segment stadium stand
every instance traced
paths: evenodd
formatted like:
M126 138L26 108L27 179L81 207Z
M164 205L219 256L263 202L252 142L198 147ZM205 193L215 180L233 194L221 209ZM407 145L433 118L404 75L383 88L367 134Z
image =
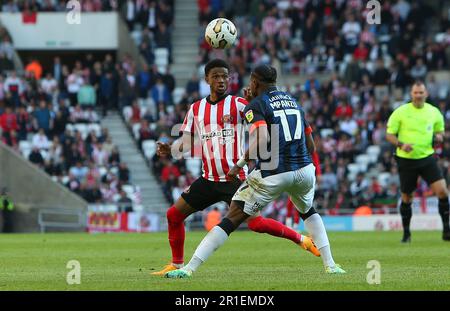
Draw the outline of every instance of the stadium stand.
M17 74L10 65L0 71L7 77L0 80L1 91L0 96L0 124L2 131L2 141L20 152L24 157L44 170L56 181L61 183L90 203L109 203L120 202L121 197L120 193L122 189L134 204L141 204L138 186L132 184L132 179L125 163L121 162L117 147L113 144L108 131L99 124L100 118L95 108L101 99L105 83L101 83L107 76L107 60L102 64L98 62L91 66L83 65L78 61L69 75L68 65L61 64L61 73L56 77L50 72L42 74L42 67L36 59L26 66L24 75ZM93 85L99 88L96 92ZM101 68L99 72L94 69ZM3 43L0 47L3 50Z
M439 107L446 117L450 117L448 102L448 85L442 82L450 61L450 24L448 11L438 12L423 1L383 1L381 16L384 22L380 25L370 25L365 22L367 11L363 1L311 1L307 0L275 1L198 0L198 61L187 84L175 86L176 79L170 70L173 64L171 35L177 27L173 23L176 5L173 1L130 0L126 1L86 1L87 10L118 10L128 25L131 35L147 63L141 68L134 68L132 60L126 59L120 64L123 74L118 78L121 89L118 106L138 145L159 180L168 201L172 202L180 187L187 187L195 176L200 174L199 161L193 159L174 161L155 156L155 141L172 141L170 130L174 124L181 123L190 103L205 95L202 70L205 63L213 57L224 57L232 64L233 70L230 82L230 92L238 95L247 80L250 70L258 64L269 63L277 68L284 82L281 86L296 96L306 111L314 130L323 172L317 191L317 208L324 213L349 213L359 205L368 204L386 213L386 206L395 207L398 191L398 182L393 161L389 156L390 148L384 141L385 123L392 110L409 98L407 86L415 79L425 79L430 91L429 101ZM239 29L238 43L232 49L225 51L211 50L203 39L203 30L209 20L220 16L231 18ZM102 105L108 97L108 77L102 77L102 69L94 67L94 79L102 79L104 87L97 100ZM450 142L446 141L438 150L443 157L440 162L447 172ZM10 1L2 6L2 11L16 11L24 9L14 1ZM110 60L101 67L114 67ZM52 2L57 12L59 2ZM14 77L8 75L0 84ZM357 180L362 172L364 182ZM89 94L88 85L82 93ZM69 97L73 100L75 95L69 91ZM74 108L74 119L79 108ZM66 79L71 75L64 71ZM45 5L36 9L43 10Z

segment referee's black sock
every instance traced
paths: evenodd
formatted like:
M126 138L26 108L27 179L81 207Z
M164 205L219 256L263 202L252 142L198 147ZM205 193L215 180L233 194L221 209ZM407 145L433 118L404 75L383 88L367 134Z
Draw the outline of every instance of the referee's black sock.
M450 231L449 224L449 201L448 197L443 198L439 199L439 213L442 219L443 223L443 230L444 232L448 232Z
M400 207L400 212L402 219L403 228L405 236L406 235L410 235L410 224L412 216L412 209L411 207L412 203L406 203L402 201Z

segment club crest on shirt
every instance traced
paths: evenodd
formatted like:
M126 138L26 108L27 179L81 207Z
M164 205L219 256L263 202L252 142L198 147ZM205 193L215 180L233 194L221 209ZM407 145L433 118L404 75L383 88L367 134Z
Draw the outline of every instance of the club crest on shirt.
M227 123L232 123L233 121L233 117L231 115L227 114L228 115L224 115L222 119L222 120L224 124Z
M250 110L246 112L245 115L246 118L248 122L251 122L252 121L254 117L253 112L254 111Z

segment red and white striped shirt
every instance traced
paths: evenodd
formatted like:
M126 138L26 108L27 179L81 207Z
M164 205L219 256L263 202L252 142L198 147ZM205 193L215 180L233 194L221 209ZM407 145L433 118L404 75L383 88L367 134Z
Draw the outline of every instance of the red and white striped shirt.
M215 104L209 102L204 98L192 104L185 118L181 131L190 133L201 142L202 175L205 179L216 182L225 182L230 180L227 176L228 172L244 154L244 142L245 138L244 125L244 116L243 112L247 102L245 99L237 96L228 95ZM247 174L247 168L246 166L240 171L239 178L243 181Z

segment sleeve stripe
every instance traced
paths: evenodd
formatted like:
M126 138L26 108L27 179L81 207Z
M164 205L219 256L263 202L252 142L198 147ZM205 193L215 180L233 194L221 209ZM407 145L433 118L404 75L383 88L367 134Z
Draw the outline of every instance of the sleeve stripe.
M250 134L254 132L253 131L262 126L266 126L267 128L267 124L266 121L262 120L261 120L259 121L258 121L252 124L250 128Z
M307 128L306 126L305 133L307 135L308 135L312 133L313 131L311 127L312 126L308 126Z
M185 119L181 128L180 131L184 132L184 131L192 133L193 131L193 123L194 119L193 106L196 104L194 103L190 108L187 114L186 115Z

